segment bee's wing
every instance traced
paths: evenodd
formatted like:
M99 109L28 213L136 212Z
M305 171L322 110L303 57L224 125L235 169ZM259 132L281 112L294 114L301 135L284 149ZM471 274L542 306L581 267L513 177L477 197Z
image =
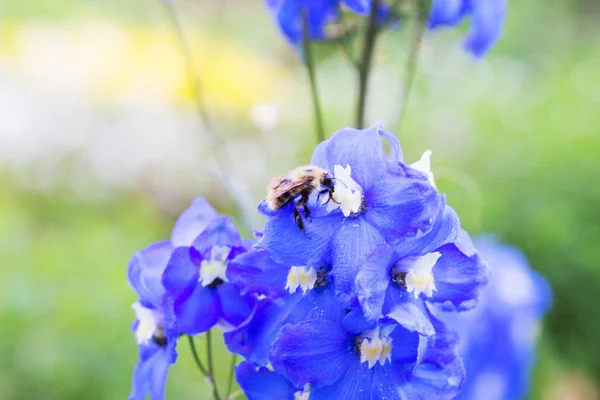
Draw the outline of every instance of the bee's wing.
M269 191L270 197L274 198L278 198L282 196L286 195L286 197L293 193L296 193L307 184L306 179L294 179L288 174L286 174L281 176L273 178L269 184Z

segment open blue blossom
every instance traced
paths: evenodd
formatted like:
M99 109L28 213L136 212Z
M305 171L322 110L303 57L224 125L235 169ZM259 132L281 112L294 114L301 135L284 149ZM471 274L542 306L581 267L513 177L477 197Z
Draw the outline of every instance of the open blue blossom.
M129 400L143 400L149 392L152 400L163 399L169 365L175 363L177 356L175 349L178 333L171 330L166 329L164 322L164 312L161 306L161 300L164 290L160 282L160 277L167 263L171 250L171 244L168 240L153 244L134 254L128 268L128 276L130 285L139 296L139 301L133 304L133 308L136 314L136 319L132 326L139 350L139 359L133 374L132 389Z
M245 364L237 369L237 378L250 400L273 398L282 399L346 399L350 400L369 399L450 399L456 396L464 378L462 363L457 354L457 337L430 315L427 320L432 331L432 340L422 341L420 333L405 328L389 317L380 321L367 321L360 310L348 312L337 301L327 284L301 298L296 295L288 296L287 300L261 308L250 322L236 331L226 333L226 341L231 351L245 350L244 355L261 366L270 362L275 372ZM268 332L262 337L256 337L262 332Z
M189 245L204 229L208 223L218 215L204 198L196 198L188 209L184 211L178 219L173 229L170 241L163 241L155 243L133 254L128 266L128 280L131 287L137 294L139 300L132 305L137 317L132 326L139 350L139 360L134 370L132 389L129 400L144 400L149 393L152 400L158 400L163 399L167 376L169 366L176 361L177 355L175 350L177 339L180 332L167 326L166 321L168 313L163 302L165 290L161 282L161 277L175 247Z
M312 40L321 40L329 38L325 28L330 23L337 21L341 12L341 5L345 6L349 10L360 15L369 15L371 8L370 0L265 0L266 6L270 11L278 26L286 38L293 44L297 46L301 44L303 35L303 11L306 15L307 24L309 36ZM384 10L381 10L382 15L386 15Z
M488 289L481 297L480 305L473 311L457 314L444 314L439 316L451 327L459 332L461 340L461 353L464 359L467 372L467 379L459 398L466 400L509 400L525 398L529 389L530 376L535 360L535 340L539 330L540 320L549 308L551 300L550 288L544 278L530 268L522 252L510 246L497 244L492 237L483 237L476 241L482 256L486 258L492 270L492 279Z
M477 57L481 57L485 55L494 44L498 41L502 34L504 21L506 14L507 0L433 0L432 7L429 17L429 28L434 29L440 27L456 26L462 22L466 17L470 16L470 28L464 43L465 49Z
M217 216L209 221L201 233L189 244L174 249L162 277L162 283L166 290L164 301L168 310L167 325L183 334L193 335L205 332L218 323L227 328L238 325L251 314L254 299L241 295L235 285L231 284L227 276L227 266L232 259L247 250L248 243L241 238L230 217Z
M364 130L348 128L339 131L318 146L313 155L312 164L331 172L336 182L332 198L309 201L311 216L305 224L305 232L301 231L293 220L293 204L274 212L264 203L258 208L268 216L263 235L257 246L257 251L264 249L277 265L271 265L269 275L272 282L281 280L282 272L274 273L278 267L288 272L285 288L291 292L311 290L318 278L318 271L325 267L333 279L338 299L349 309L360 305L370 320L381 315L388 287L392 282L405 293L411 293L414 297L467 310L475 305L479 289L487 280L487 269L478 256L467 233L461 229L456 214L437 191L430 168L428 151L419 162L408 165L403 162L399 141L377 125ZM390 144L390 155L384 153L381 140L383 136ZM259 253L248 257L267 257ZM406 296L394 296L395 301Z

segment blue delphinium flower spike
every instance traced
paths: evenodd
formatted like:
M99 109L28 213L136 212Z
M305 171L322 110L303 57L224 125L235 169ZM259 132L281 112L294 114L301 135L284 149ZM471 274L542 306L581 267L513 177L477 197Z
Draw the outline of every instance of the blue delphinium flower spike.
M491 236L476 239L477 246L490 265L492 277L489 287L482 295L479 306L473 311L457 314L440 314L441 318L459 332L461 341L461 353L464 358L467 375L467 379L459 398L466 400L504 400L525 398L529 389L530 376L535 360L535 341L539 328L540 320L547 311L551 302L551 290L544 278L530 268L524 255L514 247L498 244Z
M225 327L235 326L243 322L251 313L254 299L242 296L234 285L228 282L227 273L228 263L238 255L247 251L248 243L241 238L230 217L217 216L208 222L203 231L196 237L191 245L181 246L174 249L162 277L162 283L166 290L164 298L168 311L167 325L184 334L193 335L205 332L218 323Z
M197 198L188 209L181 214L172 232L170 241L157 242L135 253L128 265L128 282L137 295L139 300L132 305L137 317L132 326L139 350L139 359L133 374L133 384L129 400L144 400L149 393L152 400L159 400L163 399L169 365L177 361L176 342L180 332L167 325L168 311L164 306L165 290L161 282L161 277L166 268L173 251L178 246L189 246L206 227L209 222L219 216L204 198Z

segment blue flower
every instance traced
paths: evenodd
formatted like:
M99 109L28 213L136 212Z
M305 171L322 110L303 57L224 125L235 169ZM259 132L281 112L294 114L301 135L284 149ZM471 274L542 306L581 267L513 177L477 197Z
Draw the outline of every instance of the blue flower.
M481 57L485 55L494 44L498 41L502 34L503 30L503 25L506 13L507 0L433 0L432 7L429 17L429 28L434 29L440 27L456 26L467 16L471 16L469 32L465 40L464 45L465 49L477 57Z
M168 310L167 325L181 333L191 335L202 333L219 323L226 328L239 325L251 314L254 300L250 297L242 296L236 286L230 283L227 274L227 267L230 261L238 255L247 251L248 243L241 238L231 219L232 218L217 216L209 221L203 231L189 244L174 249L162 277L162 283L166 290L164 301Z
M335 189L331 199L321 199L328 202L320 205L316 197L309 201L311 216L305 223L305 232L300 231L292 215L294 203L278 211L271 210L264 201L258 209L268 216L262 237L256 247L265 249L276 262L288 266L302 266L308 269L295 271L296 277L310 283L316 279L316 273L309 268L325 265L331 266L331 275L335 281L335 289L338 297L346 307L351 308L358 305L360 298L355 281L371 257L378 277L389 280L389 269L388 260L377 260L379 250L387 246L407 256L415 249L404 248L411 245L416 249L433 251L436 247L452 240L457 228L440 223L445 207L444 199L435 188L430 173L423 165L416 163L410 166L403 162L400 145L397 139L377 125L364 130L348 128L339 131L315 149L311 163L330 172L335 177ZM381 137L390 143L390 155L384 154ZM425 245L435 242L436 246L430 249ZM456 223L452 218L449 223Z
M176 342L180 332L166 326L167 312L162 301L166 291L161 282L161 277L166 267L173 250L177 246L190 245L195 238L202 232L210 220L214 219L218 215L204 198L197 198L188 209L181 214L174 227L170 241L157 242L133 254L128 266L128 280L131 287L137 294L139 300L132 305L137 317L132 326L139 350L139 360L134 370L132 389L129 400L144 400L149 393L152 400L158 400L163 399L167 376L169 366L175 362L177 357L176 349Z
M329 38L325 28L329 24L338 21L341 11L342 4L349 10L357 14L365 16L370 14L371 8L371 4L370 0L265 0L266 5L283 34L293 45L298 46L301 44L303 36L303 21L302 12L306 13L307 24L309 36L312 40L323 40ZM389 11L387 7L382 7L380 11L381 18L387 18Z
M479 306L475 310L458 314L440 314L441 318L452 328L458 330L461 340L461 353L464 358L467 375L467 379L459 398L467 400L506 400L526 397L529 388L530 376L535 360L535 341L541 319L551 304L551 290L544 278L530 268L524 255L518 250L512 247L498 244L492 237L483 237L476 241L478 248L487 260L492 270L492 279L488 289L482 294Z
M283 399L345 399L349 400L372 399L450 399L456 396L464 378L462 362L457 355L457 336L446 329L444 325L428 314L427 319L432 331L431 340L423 340L419 333L400 326L394 319L386 318L378 322L366 320L360 310L348 312L336 301L332 291L326 286L310 292L299 300L297 295L288 296L291 306L284 301L274 305L266 312L270 315L264 318L260 316L248 325L256 325L244 334L234 331L226 333L226 340L241 336L254 341L251 345L261 353L267 350L268 360L260 360L260 366L270 362L274 371L245 364L237 370L237 379L250 400L272 398ZM271 332L258 340L250 333Z
M166 329L164 322L164 312L161 306L161 300L164 290L160 282L160 277L167 263L172 247L170 241L164 241L153 244L134 254L128 268L128 276L130 285L139 296L139 301L133 304L133 308L136 314L136 319L132 326L139 350L139 359L133 374L132 390L129 396L129 400L142 400L146 398L148 392L153 400L163 399L169 365L176 361L177 355L175 349L178 334L171 330Z

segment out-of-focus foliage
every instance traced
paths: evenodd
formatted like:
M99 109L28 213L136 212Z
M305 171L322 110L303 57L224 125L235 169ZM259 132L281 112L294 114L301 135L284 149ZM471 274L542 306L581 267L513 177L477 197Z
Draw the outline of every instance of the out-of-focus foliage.
M194 153L195 146L210 156L206 136L197 135L188 93L178 61L157 58L179 57L158 1L120 1L30 0L2 2L0 13L0 102L16 105L14 94L34 111L23 115L31 129L17 132L47 132L45 136L11 136L15 113L0 115L0 161L3 172L0 189L0 399L119 399L127 395L137 350L128 326L134 318L130 306L135 296L126 285L125 268L131 253L151 242L167 237L176 216L195 195L206 195L223 212L232 210L225 191L201 170L205 158ZM425 148L433 149L433 168L439 186L471 232L496 232L525 252L532 267L544 274L553 288L554 306L543 326L533 399L565 398L578 391L592 400L595 388L585 378L600 380L600 310L594 303L600 288L600 265L596 251L600 236L600 117L600 30L596 21L600 14L595 1L540 1L510 2L505 36L485 61L475 64L454 47L460 33L450 32L428 36L421 58L420 70L400 137L408 161L416 160ZM224 13L211 0L178 2L185 11L186 26L201 44L207 29L222 62L208 65L216 114L229 116L220 126L227 134L234 173L248 190L250 206L263 195L266 179L307 161L314 142L305 76L287 45L279 38L260 2L250 8L245 1L231 2ZM43 81L29 81L26 93L12 79L16 37L26 31L35 44L35 31L23 29L41 23L73 30L75 24L102 26L108 20L129 36L132 55L97 61L99 69L123 78L87 96L55 90L47 101L27 103L27 98L44 92ZM369 122L385 117L388 131L396 131L394 118L400 102L399 84L406 47L405 30L383 40L370 93ZM341 53L320 59L319 74L329 133L352 122L354 75ZM182 341L180 361L173 367L168 387L169 398L198 398L206 389ZM90 71L69 58L54 67L68 71ZM246 117L254 102L272 102L276 107L253 109L251 124ZM151 95L154 83L172 96ZM79 48L94 54L94 42L82 43ZM72 75L84 83L90 83L90 75ZM144 79L135 90L136 69ZM162 41L169 50L154 54ZM91 102L82 108L70 109L84 100ZM65 149L50 165L47 160ZM99 52L107 37L100 35ZM127 86L126 95L114 95ZM216 23L220 11L224 22Z

